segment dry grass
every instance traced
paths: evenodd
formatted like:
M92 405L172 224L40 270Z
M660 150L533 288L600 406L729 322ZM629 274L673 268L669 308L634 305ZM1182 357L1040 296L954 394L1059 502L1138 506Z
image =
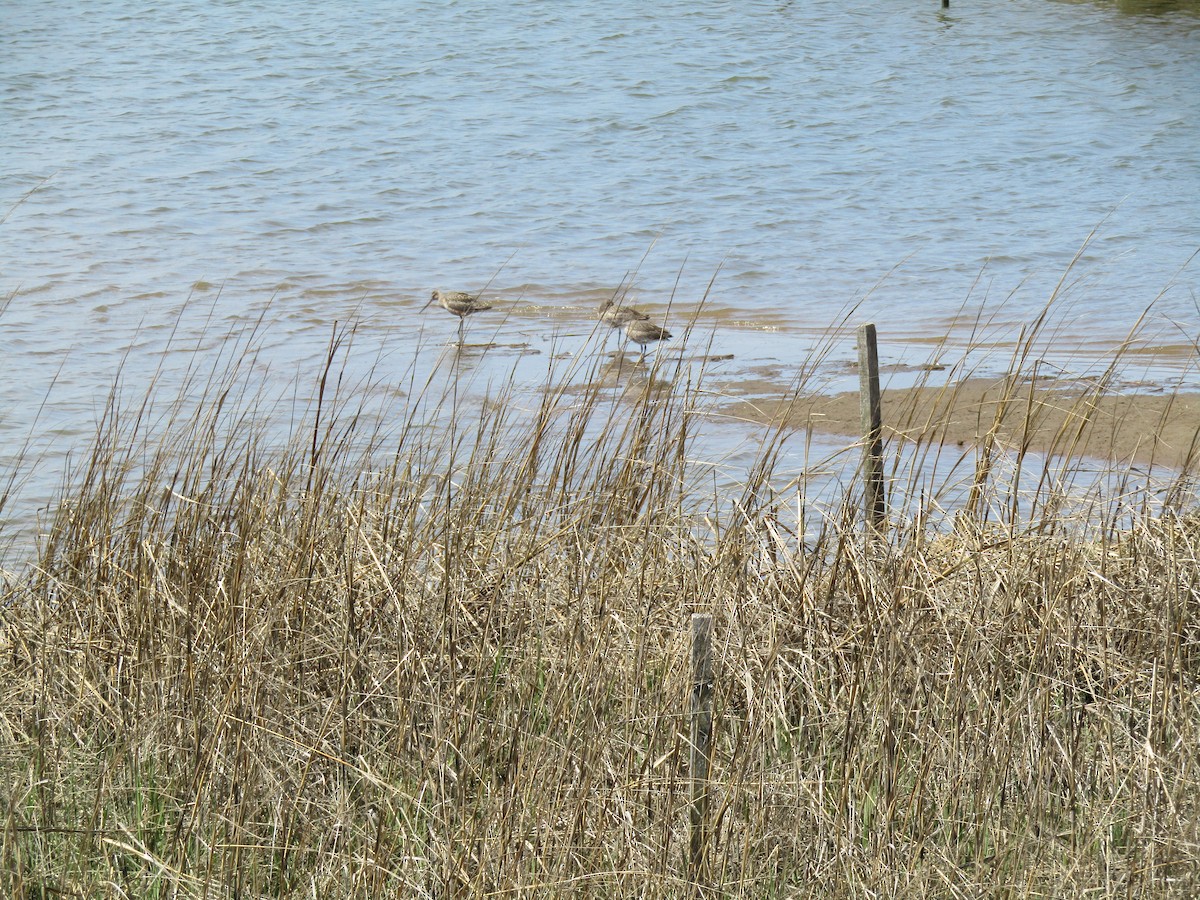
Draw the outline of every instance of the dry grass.
M876 542L861 538L851 493L804 547L768 489L795 474L775 471L785 433L773 432L740 490L714 489L693 463L693 439L703 420L703 377L669 373L615 398L594 371L553 375L531 410L510 393L470 407L458 399L453 359L413 392L403 420L381 430L334 378L344 333L334 339L305 430L281 444L261 429L237 368L197 386L198 412L112 401L89 461L70 482L33 569L7 584L0 630L1 891L12 897L632 897L1193 896L1200 888L1200 519L1178 501L1154 512L1129 502L1091 530L1066 519L1053 477L1019 508L997 476L995 445L980 447L968 504L955 529L932 525L933 502ZM715 616L717 720L706 858L700 872L688 869L687 625L693 611ZM912 486L928 475L938 444L918 437ZM1005 415L1023 415L1018 392Z

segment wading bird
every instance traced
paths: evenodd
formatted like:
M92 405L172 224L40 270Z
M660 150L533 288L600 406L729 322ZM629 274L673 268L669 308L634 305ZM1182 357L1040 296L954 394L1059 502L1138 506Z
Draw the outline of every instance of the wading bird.
M491 309L491 305L483 303L479 300L478 296L459 291L446 291L434 290L430 299L421 310L423 311L435 302L442 307L459 318L458 330L459 334L459 344L463 344L463 330L465 317L474 313Z
M599 308L598 316L599 320L613 328L621 328L633 321L646 321L649 317L633 307L615 304L611 298L604 301Z
M641 346L642 352L640 361L644 361L647 345L657 341L670 339L672 335L664 329L648 321L644 318L630 320L623 325L625 333L628 338Z

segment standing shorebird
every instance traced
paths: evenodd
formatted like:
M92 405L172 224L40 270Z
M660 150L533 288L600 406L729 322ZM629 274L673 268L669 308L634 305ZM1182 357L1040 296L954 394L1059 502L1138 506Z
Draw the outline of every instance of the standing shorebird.
M642 347L641 361L644 361L647 345L657 341L670 339L672 335L666 330L648 321L646 317L626 321L623 327L628 338Z
M598 315L599 320L613 328L621 328L633 321L643 321L648 320L648 316L633 307L615 304L611 298L604 301L599 308Z
M459 344L463 344L464 317L474 313L491 309L491 305L483 303L479 300L478 296L459 291L446 291L434 290L430 299L422 309L422 312L435 302L443 308L458 317Z

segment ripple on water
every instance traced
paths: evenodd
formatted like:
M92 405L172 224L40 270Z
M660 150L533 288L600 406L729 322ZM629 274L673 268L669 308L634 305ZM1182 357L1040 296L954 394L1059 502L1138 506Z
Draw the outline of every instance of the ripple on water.
M1064 283L1056 340L1087 355L1115 345L1153 297L1171 363L1151 370L1173 385L1189 345L1169 333L1197 334L1195 237L1200 179L1194 4L1174 12L1133 4L993 4L941 13L917 3L853 9L836 3L710 5L617 3L571 11L504 3L424 6L402 23L380 2L293 9L285 21L255 4L221 9L190 0L155 9L118 2L69 8L56 1L15 5L5 16L5 151L0 157L0 229L7 362L24 376L2 390L8 422L32 423L51 384L68 395L55 409L85 440L119 364L131 382L151 375L160 358L134 335L175 333L176 346L222 351L205 327L251 322L267 309L262 362L291 378L321 363L334 318L386 331L389 360L450 335L455 324L414 315L433 286L492 291L509 309L502 318L470 328L502 350L474 358L475 370L505 374L516 359L554 356L556 340L587 332L598 301L632 283L642 305L676 322L704 304L694 338L735 356L729 372L797 363L830 339L832 363L854 357L847 315L876 321L892 361L908 364L945 336L952 349L985 325L982 342L1003 349L1037 316L1092 228L1097 232Z

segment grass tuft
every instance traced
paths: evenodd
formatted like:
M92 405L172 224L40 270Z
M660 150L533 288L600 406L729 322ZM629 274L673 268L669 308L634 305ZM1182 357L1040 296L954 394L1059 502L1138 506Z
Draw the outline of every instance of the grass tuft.
M534 400L507 385L480 403L459 398L459 361L444 359L385 427L339 374L354 329L335 329L307 417L287 441L274 438L238 364L187 387L189 402L128 404L114 389L88 459L69 479L32 568L7 582L0 631L1 892L14 897L393 897L1194 896L1200 885L1200 522L1181 474L1169 502L1151 506L1119 490L1080 505L1070 490L1079 434L1096 407L1090 392L1044 457L1000 435L1036 425L1026 357L1017 355L993 423L943 484L930 481L944 447L937 423L915 411L895 428L909 440L890 472L902 488L886 542L862 537L852 482L819 510L781 467L788 428L772 429L742 485L715 486L695 447L712 400L705 377L665 363L626 391L608 388L597 362L552 370ZM714 615L716 723L708 845L698 882L688 880L687 622L693 611Z

